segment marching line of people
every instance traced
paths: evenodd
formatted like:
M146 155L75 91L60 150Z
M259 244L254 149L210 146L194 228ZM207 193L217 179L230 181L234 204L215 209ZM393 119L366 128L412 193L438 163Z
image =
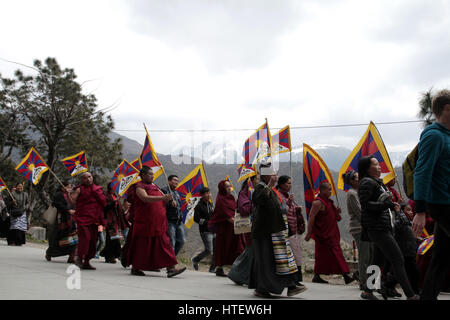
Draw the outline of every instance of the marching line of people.
M338 223L341 219L341 209L336 207L331 199L331 185L326 182L321 184L319 193L313 204L306 224L301 209L295 201L291 189L291 177L283 175L279 177L269 162L259 166L259 174L245 180L236 200L233 196L230 181L219 181L219 191L214 206L209 188L203 188L194 215L204 247L202 251L191 258L193 269L198 271L200 261L208 258L209 272L228 278L236 284L254 289L254 295L265 298L281 294L287 287L287 296L292 296L308 290L303 283L301 235L305 233L304 240L314 239L315 246L313 283L328 283L319 275L341 274L346 285L358 279L352 278L341 248ZM82 173L80 185L73 187L67 180L54 196L52 204L57 210L54 223L49 225L48 244L44 259L51 261L52 257L68 256L67 262L75 264L84 270L96 270L89 262L99 253L108 264L120 259L123 267L131 267L130 275L145 276L144 271L158 271L165 267L169 278L186 271L186 267L178 267L177 254L185 242L183 230L179 237L176 230L185 228L180 221L181 206L168 189L161 189L154 184L152 169L144 166L140 173L141 181L130 188L122 204L109 185L106 192L94 182L90 172ZM385 186L379 177L380 169L376 157L362 157L359 162L359 172L351 171L344 174L344 181L353 187L347 192L347 203L350 231L358 247L359 279L362 299L378 300L366 283L368 266L374 264L381 267L381 289L377 291L385 298L402 296L394 287L399 283L408 299L417 299L424 282L425 269L430 265L431 255L417 256L418 242L412 231L414 201L405 204L393 187L394 183ZM9 208L21 209L8 217L12 222L10 232L1 231L7 236L9 245L20 245L24 243L26 227L27 201L22 185L18 184L14 192L16 203L7 198L0 200L2 220ZM241 234L234 234L234 218L236 210L242 216L252 218L251 231ZM169 186L174 191L179 180L170 175ZM427 223L429 231L435 221L428 215ZM445 287L449 286L450 272L448 272ZM223 266L231 266L227 275L224 271ZM120 241L121 236L125 241L123 248ZM101 240L104 231L106 240ZM173 228L169 227L172 220Z
M403 296L395 288L399 284L408 300L435 300L441 291L450 290L450 92L444 89L433 98L432 107L437 122L423 130L418 147L418 158L414 176L414 199L406 203L394 188L395 179L384 185L380 165L375 155L359 158L357 170L346 172L342 178L351 188L347 193L347 208L350 221L349 230L358 248L359 278L352 277L341 248L338 222L342 220L342 212L331 199L332 187L328 182L321 183L306 224L291 192L291 177L279 176L271 163L262 161L259 165L257 175L245 180L236 200L230 182L225 180L218 182L219 191L213 206L209 188L201 189L201 199L195 208L194 221L198 224L204 250L190 259L194 269L198 271L200 261L209 256L209 271L254 290L254 295L265 298L281 294L286 288L288 297L304 292L307 288L303 283L300 239L303 232L305 241L315 240L314 275L312 282L326 284L321 275L342 275L345 285L359 280L362 299L379 300L373 293L377 291L384 299ZM140 171L141 181L130 187L123 205L108 185L107 192L94 183L91 173L86 172L81 175L81 184L73 188L68 181L54 194L53 205L58 211L49 232L49 245L44 259L68 255L68 263L74 263L84 270L96 270L89 262L98 254L99 231L106 234L105 246L100 253L107 263L115 263L118 257L124 268L131 266L131 276L145 276L144 271L158 271L165 267L169 278L185 272L186 267L179 267L176 256L185 243L180 200L176 190L179 178L174 175L168 177L168 187L161 189L153 183L153 171L145 165ZM7 237L8 246L20 246L24 244L30 213L27 196L23 191L23 185L19 183L12 192L14 197L0 197L0 236ZM423 228L434 235L434 246L425 255L417 254ZM381 288L376 290L367 283L369 266L377 265L381 271ZM250 217L251 229L244 233L235 233L236 212L242 217ZM224 266L231 266L228 276L224 271ZM120 233L125 240L124 247L120 243Z

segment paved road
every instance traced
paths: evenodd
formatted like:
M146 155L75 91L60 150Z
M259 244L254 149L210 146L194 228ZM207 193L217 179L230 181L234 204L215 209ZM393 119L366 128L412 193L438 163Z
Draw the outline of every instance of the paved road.
M92 264L98 269L94 271L81 270L81 289L75 289L69 290L66 283L71 274L65 273L70 265L66 263L67 257L54 258L50 263L44 259L45 250L41 248L27 245L20 247L8 247L5 241L0 240L0 299L5 300L23 299L24 300L35 299L76 300L80 299L87 300L97 299L108 300L112 299L119 300L140 300L144 299L159 300L248 300L264 299L253 296L253 291L244 286L240 287L234 284L227 278L218 277L208 272L199 272L187 270L181 275L171 278L167 278L165 272L146 272L147 277L137 277L129 275L130 269L125 269L119 264L107 264L100 260L93 259ZM357 286L329 285L306 283L308 290L294 297L286 297L286 291L276 299L299 300L354 300L359 299L359 291ZM450 300L450 296L441 294L440 299Z

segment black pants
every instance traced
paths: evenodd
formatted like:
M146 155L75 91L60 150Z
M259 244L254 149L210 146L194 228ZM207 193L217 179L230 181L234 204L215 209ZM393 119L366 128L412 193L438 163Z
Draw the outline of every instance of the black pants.
M404 292L407 297L411 297L415 294L409 282L405 268L404 259L401 251L391 231L385 230L370 230L369 228L368 233L370 239L374 244L374 258L379 257L381 253L390 264L390 267L394 274L397 280L400 284Z
M26 243L26 238L25 231L23 231L16 229L10 229L7 237L7 241L8 245L13 245L20 246Z
M429 213L435 220L434 241L431 264L430 265L425 276L422 294L421 295L421 300L436 300L443 285L446 274L450 267L450 235L444 230L448 230L448 227L450 219L450 205L436 205L428 204L427 208Z

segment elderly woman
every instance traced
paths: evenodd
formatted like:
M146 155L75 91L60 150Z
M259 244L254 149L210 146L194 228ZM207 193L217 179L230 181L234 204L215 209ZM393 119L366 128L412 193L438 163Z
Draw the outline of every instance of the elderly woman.
M254 294L259 297L270 298L272 294L281 294L285 288L288 288L287 295L292 296L300 293L307 289L302 285L296 285L300 280L296 262L290 246L288 237L287 206L282 197L274 187L277 182L278 177L276 172L270 164L260 164L260 170L261 178L259 183L255 188L252 199L254 209L253 214L252 229L254 258L248 286L249 289L255 289Z
M74 255L78 239L76 225L73 215L75 213L74 204L70 195L72 188L72 184L68 181L64 181L61 189L56 192L53 201L53 205L57 210L54 223L49 226L50 231L49 234L49 248L47 249L45 259L50 262L52 257L57 257L69 255L67 263L74 263Z
M28 222L27 215L29 211L28 196L23 190L23 183L17 183L15 190L11 193L14 199L8 198L7 203L8 211L10 215L10 228L7 239L8 245L20 246L26 242L25 232L27 231L28 227Z
M214 251L214 256L217 276L226 276L223 270L223 265L232 265L235 260L245 249L245 244L243 236L234 234L234 218L236 207L236 202L234 197L231 193L231 183L224 180L218 183L219 192L217 196L214 210L208 224L209 227L216 232L216 237Z
M380 178L381 174L381 168L378 161L375 156L367 156L361 158L358 163L359 184L358 193L361 206L362 239L372 241L374 245L374 257L382 255L389 262L397 280L400 284L408 300L419 300L419 296L415 294L408 280L403 258L402 253L393 235L394 219L391 210L400 211L400 205L393 202L390 194ZM386 299L386 295L382 296Z

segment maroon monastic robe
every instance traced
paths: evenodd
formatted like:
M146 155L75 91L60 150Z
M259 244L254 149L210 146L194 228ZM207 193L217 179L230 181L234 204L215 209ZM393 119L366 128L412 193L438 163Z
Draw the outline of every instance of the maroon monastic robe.
M95 256L96 250L96 245L98 238L98 225L105 225L103 214L103 209L106 204L106 197L101 186L94 185L90 186L79 185L74 189L80 189L80 193L76 203L76 208L74 217L77 225L78 237L77 255L84 260L90 260Z
M235 260L245 249L245 243L243 235L234 235L234 224L227 220L234 217L236 208L236 202L232 194L227 194L225 187L225 181L221 181L219 184L219 193L217 196L214 211L209 221L209 225L215 230L216 236L214 252L215 264L217 266L232 265Z
M161 201L146 203L139 199L134 190L133 193L133 225L130 246L128 250L128 263L135 269L148 271L176 265L177 261L175 254L170 242L170 239L167 233L168 226L165 203ZM163 195L160 189L154 184L146 184L141 181L135 187L144 189L149 196L159 196Z
M325 210L319 211L315 218L312 235L312 237L315 241L315 262L314 273L327 275L332 274L340 274L349 273L350 271L342 252L340 245L340 234L337 222L341 220L341 218L331 199L324 199L319 196L316 198L325 206Z

